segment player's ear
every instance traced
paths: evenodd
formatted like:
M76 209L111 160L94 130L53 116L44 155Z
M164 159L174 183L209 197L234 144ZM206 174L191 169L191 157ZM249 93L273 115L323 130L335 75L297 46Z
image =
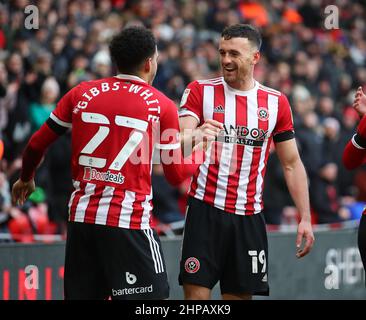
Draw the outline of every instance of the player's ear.
M144 65L144 71L147 73L149 73L152 67L152 57L151 59L150 57L146 59Z
M260 52L258 51L256 51L253 56L253 60L252 61L255 66L259 61L260 59Z

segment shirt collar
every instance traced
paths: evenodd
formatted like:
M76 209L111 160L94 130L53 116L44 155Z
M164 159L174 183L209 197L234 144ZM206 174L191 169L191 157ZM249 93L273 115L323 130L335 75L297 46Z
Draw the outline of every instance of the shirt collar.
M113 76L120 79L133 80L143 82L147 83L146 82L146 81L137 76L133 75L125 74L119 74L115 76Z
M227 84L225 80L223 80L224 86L228 91L233 93L237 95L244 96L246 96L258 90L259 84L255 79L254 82L254 87L248 90L239 90L231 87Z

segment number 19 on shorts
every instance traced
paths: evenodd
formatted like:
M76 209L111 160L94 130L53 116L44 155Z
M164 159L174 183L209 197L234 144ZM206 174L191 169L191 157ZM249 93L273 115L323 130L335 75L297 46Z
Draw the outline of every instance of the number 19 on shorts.
M259 254L257 250L249 250L248 253L250 257L251 255L252 267L252 274L257 274L260 267L261 269L261 273L265 273L266 271L266 260L265 251L263 250L259 251Z

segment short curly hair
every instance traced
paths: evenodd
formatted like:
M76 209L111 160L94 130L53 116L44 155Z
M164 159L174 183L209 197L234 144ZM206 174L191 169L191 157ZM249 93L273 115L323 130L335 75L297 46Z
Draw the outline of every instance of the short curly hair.
M143 27L133 26L124 29L118 34L113 37L110 43L109 48L112 59L117 66L119 72L124 73L135 73L146 59L153 56L156 51L156 41L154 36L151 31Z
M258 50L260 50L262 42L262 38L260 33L258 29L251 25L247 24L236 24L227 27L223 30L221 36L226 40L239 37L246 38L256 46Z

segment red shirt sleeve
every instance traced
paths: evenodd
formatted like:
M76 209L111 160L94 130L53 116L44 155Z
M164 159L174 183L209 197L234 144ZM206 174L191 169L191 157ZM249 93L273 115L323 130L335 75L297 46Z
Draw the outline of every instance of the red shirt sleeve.
M196 171L200 164L201 157L200 151L194 152L187 159L183 159L180 141L180 131L177 107L175 105L171 100L167 99L167 103L164 105L165 107L162 111L159 124L160 124L159 128L160 132L159 136L160 138L158 142L155 146L160 150L160 158L164 171L167 181L173 185L177 185L181 183L189 177Z
M180 140L179 135L180 131L177 106L169 99L167 99L166 103L162 112L158 126L158 140L155 146L159 149L166 150L170 150L180 148Z
M182 96L179 113L179 117L192 116L197 119L198 122L201 123L203 122L203 118L202 107L203 103L202 98L202 89L198 82L194 81L189 84L185 90Z
M29 181L34 178L35 171L41 162L44 155L47 149L59 136L49 127L47 123L44 123L32 136L25 149L23 152L22 160L21 179L24 183Z
M58 125L69 128L71 128L72 124L72 117L73 109L77 106L76 101L76 95L78 91L80 85L76 87L67 92L59 101L54 111L51 113L50 118L55 121Z
M289 102L287 98L283 93L279 98L278 111L277 122L273 132L274 136L278 135L277 134L289 131L293 132L294 130L292 113L291 108Z
M349 170L350 170L354 169L363 164L366 162L366 149L362 148L354 141L354 136L348 143L345 148L343 154L342 160L345 167Z
M167 164L162 163L165 177L170 184L176 186L184 182L188 178L192 176L196 171L205 158L205 152L199 150L195 151L188 157L183 159L180 148L175 151L177 155L180 159L180 161Z
M44 124L41 127L38 131L34 133L27 145L23 153L22 161L21 180L26 182L30 180L34 177L35 171L42 159L47 149L58 137L60 132L60 128L71 128L72 124L72 116L73 108L76 107L75 96L79 87L77 86L64 95L59 101L54 111L50 115L50 119Z

